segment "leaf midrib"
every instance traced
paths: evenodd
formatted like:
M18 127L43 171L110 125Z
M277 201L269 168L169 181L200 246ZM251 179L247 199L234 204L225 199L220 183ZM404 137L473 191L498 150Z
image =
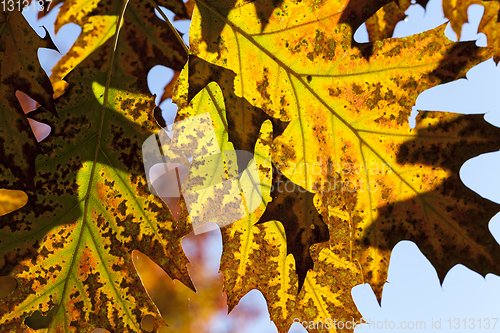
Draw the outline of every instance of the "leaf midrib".
M360 143L368 148L383 162L388 163L380 154L359 135L358 130L352 126L336 112L304 81L303 77L308 75L317 77L317 74L299 74L290 68L282 61L274 55L268 50L251 37L254 36L247 33L207 4L204 0L196 0L197 3L202 5L207 9L214 14L223 22L231 27L233 31L237 32L245 38L261 51L274 61L290 75L294 76L330 113L344 124L358 139ZM430 66L440 62L432 62L413 66L399 66L373 71L352 73L341 75L323 75L327 77L346 77L380 73L390 71L405 69L412 69ZM468 236L462 232L460 232L464 239L476 249L483 253L484 249L476 243L470 240ZM398 173L393 173L416 194L420 194L417 190ZM447 220L443 218L445 223L455 231L457 226L454 226ZM430 205L429 206L434 212L437 209ZM312 21L304 24L310 24L317 21ZM427 205L427 201L421 200ZM413 53L420 49L416 48ZM294 86L291 80L292 87ZM304 144L302 149L305 149ZM305 157L305 150L303 154ZM371 197L370 199L370 206L371 204ZM374 222L372 217L372 223Z
M275 56L268 50L255 41L251 36L246 33L232 22L206 4L204 0L196 0L220 19L227 24L234 30L243 36L260 50L273 60L290 75L294 76L325 108L329 111L355 134L359 141L363 143L373 151L381 160L385 161L374 149L363 140L357 132L358 130L352 126L330 107L310 86L306 84L302 77L307 75L297 73L291 69L283 62ZM363 73L356 73L348 75L363 75ZM423 67L427 65L418 66L410 67L413 68ZM386 70L395 70L393 68ZM413 189L409 183L408 186ZM398 177L403 180L398 174ZM293 87L293 81L291 81Z
M81 232L79 233L72 259L69 268L69 272L73 272L76 262L77 252L80 248L84 232L82 231L86 227L96 247L97 245L87 221L88 217L87 214L89 207L89 202L91 198L91 190L95 175L96 175L96 169L98 156L101 151L101 142L108 99L109 91L111 80L115 53L117 46L120 28L124 17L129 0L125 0L123 4L121 13L116 24L116 30L114 38L113 48L111 51L111 58L109 64L106 83L104 91L103 100L101 111L100 120L97 132L97 137L92 169L89 176L87 189L83 199L85 201L82 219L82 225ZM58 304L56 312L54 316L56 317L63 303L68 289L67 289L71 274L68 274L64 280L64 284L61 299L61 303ZM133 317L128 306L122 306L127 313L128 318L133 318ZM114 293L119 295L113 282L111 283ZM50 333L54 321L52 321L47 329ZM122 297L118 297L119 301L124 305ZM99 258L102 260L101 253L97 250ZM107 268L105 267L105 271L109 278L109 273ZM63 320L64 325L66 326L66 320Z

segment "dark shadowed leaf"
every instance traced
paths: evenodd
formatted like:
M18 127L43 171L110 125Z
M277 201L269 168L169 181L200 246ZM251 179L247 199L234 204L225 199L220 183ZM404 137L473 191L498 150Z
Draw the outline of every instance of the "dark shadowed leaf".
M0 13L0 125L0 161L8 167L16 177L20 179L33 190L33 178L35 171L34 162L36 157L41 151L16 95L16 91L20 90L56 115L56 111L53 100L53 91L49 79L38 61L37 52L39 48L49 48L56 49L46 30L46 37L41 39L26 21L19 11L2 11Z
M27 328L22 321L37 309L44 315L51 309L56 312L47 332L64 332L88 330L101 327L111 331L134 332L139 331L141 318L147 314L155 314L156 309L141 286L132 263L131 251L135 248L146 254L164 268L170 275L192 287L186 268L187 260L182 252L180 238L192 230L184 214L179 222L175 222L163 201L149 192L141 157L141 146L145 139L159 129L153 117L154 97L140 93L133 77L112 77L107 98L104 102L106 74L90 69L78 69L67 77L71 87L57 102L59 119L42 108L30 114L35 118L51 126L51 135L41 144L45 153L36 160L35 191L25 190L28 195L28 205L0 219L1 232L0 239L0 274L15 277L19 287L0 304L0 332L12 332ZM22 188L22 184L3 168L0 182L4 188Z

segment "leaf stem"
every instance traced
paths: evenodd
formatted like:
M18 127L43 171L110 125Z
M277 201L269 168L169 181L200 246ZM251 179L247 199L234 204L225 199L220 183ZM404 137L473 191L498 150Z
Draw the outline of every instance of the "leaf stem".
M94 158L94 161L97 161L97 157L99 153L100 147L100 142L102 135L102 130L104 123L104 116L106 109L108 99L109 89L111 83L111 79L113 71L114 63L114 59L117 47L120 29L122 24L125 13L129 0L125 0L119 17L117 22L115 36L114 34L113 49L111 53L109 67L108 69L106 83L103 98L102 108L100 122L97 135L97 145ZM94 163L92 169L90 177L90 184L92 184L92 180L95 172L96 163ZM89 194L90 192L86 193Z
M119 17L117 22L115 36L114 34L113 49L110 58L109 69L108 67L106 82L103 96L103 100L100 121L99 126L97 132L96 151L95 149L94 161L90 175L89 180L89 187L92 184L95 173L96 163L100 149L100 143L102 136L102 131L104 124L104 117L107 105L110 84L113 71L113 67L114 59L117 47L120 28L122 24L125 13L129 0L125 0ZM87 191L85 198L85 203L84 222L85 218L86 210L88 203L88 199L90 195L90 191Z
M181 44L183 48L186 53L186 55L189 55L189 50L181 36L179 34L177 30L173 25L154 0L148 0L150 4L152 4L157 11L159 12L162 17L166 22L175 35L177 39Z

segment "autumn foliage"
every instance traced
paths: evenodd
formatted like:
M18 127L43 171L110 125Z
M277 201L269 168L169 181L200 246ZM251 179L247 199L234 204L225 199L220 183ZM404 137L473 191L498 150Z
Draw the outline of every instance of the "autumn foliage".
M225 298L230 312L251 289L259 289L267 301L270 317L280 333L287 332L294 318L319 322L331 317L344 322L361 318L350 294L353 286L368 282L380 300L392 248L401 240L413 240L435 267L441 280L449 269L460 262L480 274L500 273L500 250L486 226L499 207L464 186L458 173L465 160L498 149L500 131L479 117L433 111L420 112L412 129L408 121L417 96L426 89L464 77L469 68L492 57L498 62L499 51L497 31L498 1L443 1L444 12L456 33L467 20L467 6L479 3L487 8L479 29L487 35L488 47L479 48L472 42L452 42L444 36L444 26L405 38L391 38L396 23L402 19L410 1L366 0L200 0L100 1L72 0L62 1L55 24L56 31L70 21L82 27L82 32L68 53L56 64L49 80L38 61L38 48L55 48L48 34L41 40L18 10L0 12L0 205L0 282L17 287L0 302L0 332L32 332L25 320L36 311L51 316L46 332L91 332L99 327L113 332L167 331L167 327L188 332L194 319L172 314L187 307L186 298L201 308L213 300L224 305ZM176 73L161 99L172 97L178 108L176 121L209 113L219 146L228 151L240 150L253 153L258 175L249 174L250 190L255 210L247 211L245 217L221 228L223 247L220 268L224 281L214 282L201 291L194 282L180 241L193 230L185 199L178 200L179 215L149 189L141 151L143 142L166 125L147 86L147 72L156 65L170 66ZM163 13L163 21L154 12L161 6L173 11L178 19L191 19L189 49ZM50 136L38 143L28 118L51 126ZM37 102L37 109L25 115L18 98L19 90ZM370 43L354 43L353 33L366 21ZM138 275L137 267L157 271L165 277L159 282ZM164 283L163 296L148 294L145 287ZM228 199L218 194L214 200L221 210L232 209ZM186 161L189 156L164 146L164 153ZM217 165L229 174L232 162L225 158ZM240 175L248 166L248 161L237 161ZM192 173L190 180L203 181L206 176ZM176 307L159 303L168 297Z

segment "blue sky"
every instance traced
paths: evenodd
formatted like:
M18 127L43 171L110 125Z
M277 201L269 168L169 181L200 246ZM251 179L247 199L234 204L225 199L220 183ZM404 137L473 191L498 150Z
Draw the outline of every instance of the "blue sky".
M378 303L369 285L361 285L353 288L352 293L355 302L363 317L375 322L393 321L396 327L416 321L425 321L427 329L418 332L461 332L465 323L470 328L473 322L476 328L466 330L478 332L479 318L484 329L486 319L490 319L490 328L482 331L489 332L500 330L500 323L492 330L493 318L500 318L500 277L490 274L484 278L460 264L450 269L441 287L435 270L413 242L403 241L395 246L391 255L388 280L384 287L381 307ZM445 111L464 113L486 113L485 120L500 127L500 96L497 92L500 88L500 72L491 59L470 70L466 78L425 91L418 97L413 115L419 110ZM460 171L461 178L467 186L485 198L500 203L500 174L497 167L500 163L500 151L481 155L466 162ZM394 37L401 37L431 29L445 22L440 0L430 0L425 11L418 5L413 5L407 10L408 18L397 25ZM35 18L36 12L30 9L25 15L39 34L44 35L41 25L45 25L62 53L66 53L82 29L72 23L64 26L55 37L53 28L56 11L36 22ZM277 331L269 319L262 294L254 290L242 299L239 306L259 308L261 315L247 327L241 327L241 332L264 333ZM462 40L476 40L479 47L486 44L485 34L477 34L477 27L483 11L482 6L474 5L469 8L469 23L465 24L462 31ZM161 97L164 87L173 75L172 70L158 65L149 73L148 80L151 91ZM212 268L217 272L221 249L220 231L210 233L213 244L206 256ZM48 72L61 56L56 51L41 49L39 53L43 68ZM222 314L209 324L214 333L225 333L232 316L226 317ZM168 99L160 105L168 122L172 122L176 107ZM500 215L496 214L488 226L496 239L500 241ZM186 41L190 21L177 21L173 23L183 34ZM359 43L367 40L366 30L361 27L354 36ZM295 333L306 332L300 324L294 324L289 331ZM449 39L456 40L456 36L448 25L446 32ZM365 324L356 328L355 332L370 331ZM374 329L378 332L394 332L395 329ZM440 320L441 328L432 327ZM461 328L456 328L457 318ZM174 14L168 13L168 17L172 19Z

